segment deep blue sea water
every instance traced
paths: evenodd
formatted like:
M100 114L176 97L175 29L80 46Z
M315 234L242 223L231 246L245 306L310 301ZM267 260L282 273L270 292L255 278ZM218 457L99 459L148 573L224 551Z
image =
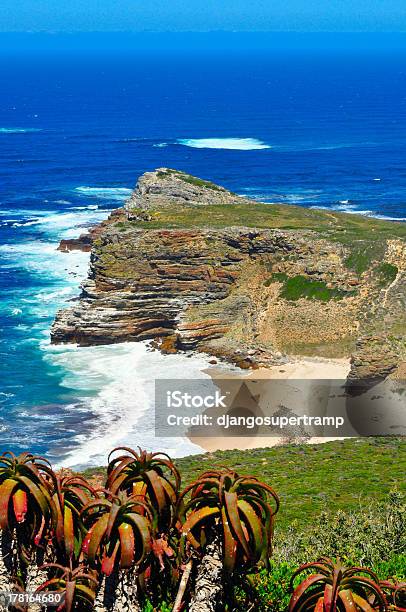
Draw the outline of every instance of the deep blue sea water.
M134 429L146 445L155 446L148 408L153 392L148 386L163 366L164 357L147 351L143 344L83 349L49 346L49 328L56 310L78 293L79 282L86 274L88 255L80 253L66 255L55 251L61 237L76 236L87 226L100 220L127 197L141 173L162 166L177 168L219 183L239 193L262 200L328 208L405 221L406 212L406 53L266 52L204 54L196 51L189 53L64 53L0 55L0 221L1 291L0 450L34 450L68 463L84 461L125 438L132 442ZM184 357L166 358L164 368L175 376L184 372ZM171 440L164 447L175 454L194 451L190 443ZM191 377L206 364L202 356L187 361Z

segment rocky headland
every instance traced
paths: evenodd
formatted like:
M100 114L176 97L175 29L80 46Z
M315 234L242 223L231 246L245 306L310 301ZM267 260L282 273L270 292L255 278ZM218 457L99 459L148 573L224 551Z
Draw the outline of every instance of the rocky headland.
M89 277L83 282L81 294L69 307L58 312L51 331L52 342L90 345L149 339L164 352L199 350L248 368L284 363L292 356L351 357L350 379L380 380L387 377L406 377L406 225L329 211L250 201L212 183L175 170L162 168L143 175L125 206L111 214L107 220L78 239L61 241L60 250L67 251L78 248L91 251Z

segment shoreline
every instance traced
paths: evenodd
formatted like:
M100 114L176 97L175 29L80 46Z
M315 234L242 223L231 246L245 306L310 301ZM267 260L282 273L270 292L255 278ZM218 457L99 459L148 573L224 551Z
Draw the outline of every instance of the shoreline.
M230 372L222 372L221 368L203 371L211 376L213 382L218 382L222 392L227 386L227 380L258 381L256 389L259 395L266 398L266 381L271 380L291 381L306 380L339 380L345 381L350 369L350 358L345 358L296 357L286 364L273 366L244 372L242 374ZM340 437L316 437L299 438L271 436L228 436L216 437L195 435L189 431L186 436L192 443L202 448L202 452L208 452L232 450L245 450L257 448L266 448L283 445L294 442L296 440L304 441L309 444L315 444L344 439ZM294 384L285 386L288 395L293 390ZM312 394L307 399L308 404L312 402Z

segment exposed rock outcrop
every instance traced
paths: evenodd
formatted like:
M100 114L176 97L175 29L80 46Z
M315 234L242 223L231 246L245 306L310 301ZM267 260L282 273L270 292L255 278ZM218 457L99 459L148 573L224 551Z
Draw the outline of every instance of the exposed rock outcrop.
M244 199L214 184L177 171L162 168L142 176L126 206L77 242L61 243L62 250L92 246L89 277L83 284L80 299L58 313L51 332L52 342L73 342L84 345L151 339L166 352L181 350L203 350L248 367L284 362L288 353L328 356L353 356L351 376L364 378L391 375L405 359L405 314L406 260L404 239L387 235L392 225L376 221L372 232L385 228L379 245L381 257L373 259L366 271L360 272L349 263L354 257L348 237L354 226L341 215L298 209L294 225L291 220L292 207L265 205ZM250 227L251 210L262 227Z

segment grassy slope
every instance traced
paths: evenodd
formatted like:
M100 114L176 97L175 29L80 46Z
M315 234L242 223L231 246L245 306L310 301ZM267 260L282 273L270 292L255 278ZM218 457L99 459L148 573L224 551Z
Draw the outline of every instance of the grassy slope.
M358 234L360 238L370 237L370 232L377 232L381 235L388 234L406 238L406 224L379 220L374 218L317 209L310 209L293 205L271 204L241 200L240 204L216 205L202 205L172 206L152 211L152 221L135 222L139 227L154 228L218 227L241 226L261 228L298 229L312 229L316 231L328 231L335 235L345 231L351 231Z
M275 488L281 498L281 508L278 518L279 527L285 527L295 518L303 526L312 524L315 515L324 510L335 511L339 509L351 510L374 503L385 498L389 490L395 486L405 489L404 475L406 471L406 440L402 438L366 438L329 442L317 445L288 445L279 447L241 451L222 451L178 459L177 463L182 475L182 482L184 486L194 480L202 471L212 468L228 467L242 474L253 474ZM88 477L100 474L101 470L89 469L85 473Z

